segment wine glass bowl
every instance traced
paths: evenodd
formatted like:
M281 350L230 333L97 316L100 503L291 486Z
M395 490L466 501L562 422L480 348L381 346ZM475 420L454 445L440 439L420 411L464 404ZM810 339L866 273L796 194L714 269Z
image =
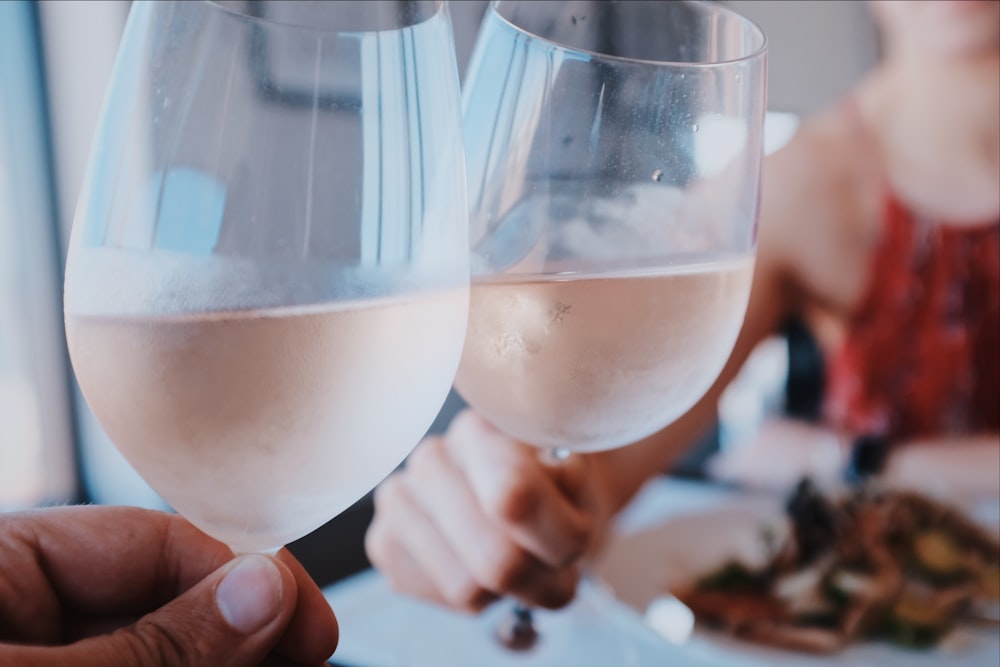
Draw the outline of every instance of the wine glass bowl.
M765 40L759 28L732 11L703 3L585 2L546 3L503 1L491 5L469 66L464 101L465 142L468 160L473 282L469 333L455 385L465 399L495 425L521 440L544 447L591 451L627 445L664 427L689 409L718 376L736 340L749 294L755 248L765 104Z
M196 2L134 2L114 69L74 225L66 272L65 311L70 356L85 399L124 457L176 511L238 552L273 551L316 528L362 497L401 462L427 429L447 395L463 344L468 306L468 239L458 82L448 10L443 2Z

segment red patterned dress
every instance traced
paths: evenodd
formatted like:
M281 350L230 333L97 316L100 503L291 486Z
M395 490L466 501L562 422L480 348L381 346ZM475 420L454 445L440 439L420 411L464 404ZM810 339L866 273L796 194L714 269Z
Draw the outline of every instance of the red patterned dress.
M867 292L848 322L845 341L830 362L824 411L830 424L849 433L899 441L926 436L1000 431L1000 223L973 226L933 225L890 197L886 207L883 237L871 260Z

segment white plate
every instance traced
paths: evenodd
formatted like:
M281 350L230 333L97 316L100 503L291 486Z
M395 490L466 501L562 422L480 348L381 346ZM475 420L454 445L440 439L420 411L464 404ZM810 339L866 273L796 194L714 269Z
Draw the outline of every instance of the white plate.
M782 526L780 507L775 500L733 498L730 502L703 510L687 512L667 518L655 525L614 540L595 565L595 574L612 588L618 598L641 614L667 591L718 567L735 556L751 561L765 557L759 537L762 525ZM685 652L701 664L726 667L738 664L742 667L915 667L997 667L1000 663L1000 631L993 629L960 628L947 637L933 651L906 651L881 642L856 644L833 656L816 656L759 645L697 628L684 645Z

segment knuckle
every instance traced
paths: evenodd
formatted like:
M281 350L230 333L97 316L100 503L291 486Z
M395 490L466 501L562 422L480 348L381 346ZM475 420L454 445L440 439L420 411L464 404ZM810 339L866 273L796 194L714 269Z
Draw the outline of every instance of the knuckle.
M376 512L388 506L391 506L400 500L403 493L403 481L400 473L394 473L388 477L380 484L376 487L374 495L374 503Z
M548 609L555 610L560 609L566 606L572 601L575 596L575 589L558 588L547 592L538 602L539 606Z
M562 468L558 472L562 479L562 484L568 489L575 493L579 493L585 491L591 487L591 480L593 476L588 465L582 456L576 455L564 460L561 464Z
M389 532L383 529L383 522L376 518L371 524L364 537L364 549L369 559L376 568L381 569L387 564L386 554L389 550L388 542Z
M488 441L493 447L508 440L473 410L468 409L461 412L453 418L447 430L441 439L443 447L456 452L469 447L477 447Z
M440 438L428 438L419 445L410 455L407 462L407 468L408 472L420 478L425 478L433 475L436 470L441 466L443 455Z
M448 438L456 438L461 440L468 435L470 431L474 432L482 428L480 420L474 411L470 409L465 409L458 413L452 420L446 432Z
M543 500L536 485L532 484L530 476L519 470L515 470L503 477L494 487L494 491L486 501L486 511L501 522L517 524L529 521L536 516Z
M489 555L480 560L481 570L478 574L488 589L503 593L518 590L530 576L532 564L530 557L523 551L514 545L509 543L490 551Z
M193 648L194 644L177 637L158 620L155 615L150 615L131 625L120 629L114 633L118 636L123 654L135 661L123 664L150 665L158 665L176 667L192 667L196 664Z
M575 562L585 555L590 546L593 537L590 522L581 522L577 524L568 526L564 543L565 552L561 560L561 566L567 566Z
M444 596L449 605L459 610L472 612L481 608L484 596L488 595L488 591L481 587L474 579L467 577L455 578L454 583L444 592Z
M551 586L540 592L536 604L547 609L559 609L568 605L575 597L579 577L579 573L573 572L568 575L558 577L554 579Z
M483 589L473 602L471 606L465 610L476 614L487 607L498 598L497 594Z

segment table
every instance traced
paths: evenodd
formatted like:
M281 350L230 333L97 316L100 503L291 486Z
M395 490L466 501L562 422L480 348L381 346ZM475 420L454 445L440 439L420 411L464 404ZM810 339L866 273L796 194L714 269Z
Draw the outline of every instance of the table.
M762 649L749 651L739 646L720 647L697 636L682 647L671 643L654 631L635 610L620 603L591 581L583 583L595 596L602 596L609 612L608 633L622 633L636 641L638 667L688 666L693 667L716 667L730 664L733 655L740 655L740 663L756 667L844 667L936 667L945 664L967 667L994 667L1000 663L1000 634L993 630L961 630L940 652L910 653L879 644L857 645L832 659ZM410 632L432 632L446 638L467 635L482 636L485 648L489 639L483 619L454 613L395 594L377 572L367 570L324 589L341 623L341 643L334 660L345 667L406 667L406 638ZM731 507L736 503L742 507L755 506L764 512L769 505L777 511L784 498L761 493L749 494L715 484L668 477L652 479L616 520L615 535L608 551L654 533L670 518L690 519L693 514ZM992 500L970 510L982 522L1000 531L1000 503ZM548 612L543 620L573 624L574 605L560 612ZM558 666L591 667L585 655L570 655ZM642 553L636 562L656 563L657 553ZM618 589L624 598L636 597L636 590ZM638 586L650 580L640 572L635 573ZM659 591L648 591L651 599Z

